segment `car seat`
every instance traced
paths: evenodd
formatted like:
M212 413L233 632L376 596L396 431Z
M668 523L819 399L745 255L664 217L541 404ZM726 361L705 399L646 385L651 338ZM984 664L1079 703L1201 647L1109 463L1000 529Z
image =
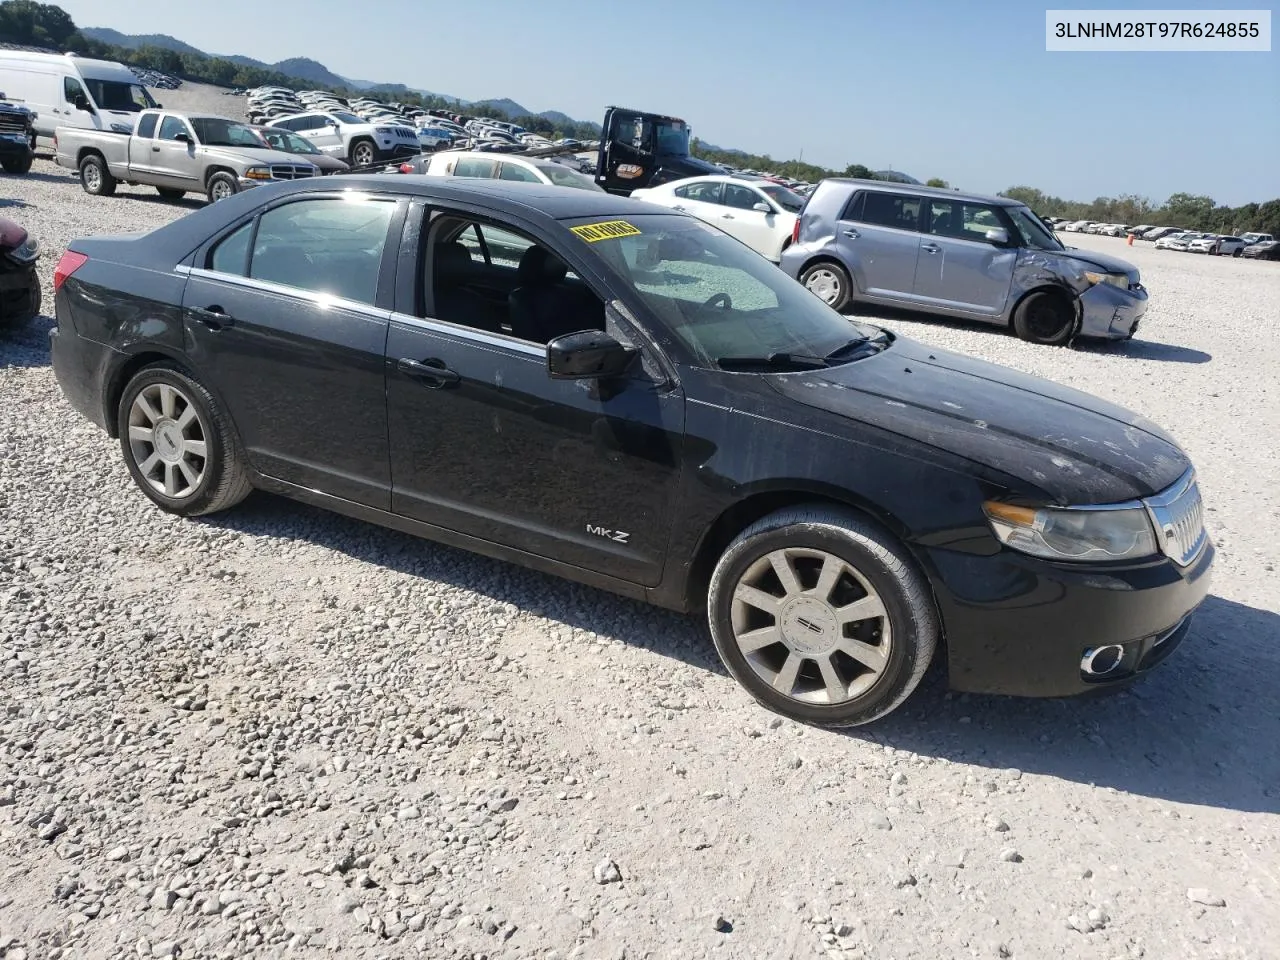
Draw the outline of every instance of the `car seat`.
M475 266L470 253L464 245L455 241L435 246L433 282L435 318L495 333L502 332L500 312L486 299L466 286L475 276Z
M585 290L579 290L566 284L567 266L544 248L535 245L528 248L522 256L517 271L518 286L508 295L512 336L543 344L560 335L585 329L601 329L601 306L594 296Z

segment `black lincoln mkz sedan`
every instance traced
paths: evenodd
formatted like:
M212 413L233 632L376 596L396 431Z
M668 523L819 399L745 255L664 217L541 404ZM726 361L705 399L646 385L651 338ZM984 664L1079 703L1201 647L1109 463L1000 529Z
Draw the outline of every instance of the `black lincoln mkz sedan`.
M53 365L68 400L116 439L138 488L162 509L190 516L229 508L255 487L684 611L705 610L714 642L729 671L765 706L810 724L861 724L890 712L912 692L939 649L955 689L1046 696L1075 694L1125 681L1161 662L1187 635L1190 615L1206 594L1213 557L1192 465L1167 433L1133 413L1070 389L848 321L745 246L694 218L612 195L521 183L371 175L282 184L240 194L138 238L87 239L73 243L57 268Z

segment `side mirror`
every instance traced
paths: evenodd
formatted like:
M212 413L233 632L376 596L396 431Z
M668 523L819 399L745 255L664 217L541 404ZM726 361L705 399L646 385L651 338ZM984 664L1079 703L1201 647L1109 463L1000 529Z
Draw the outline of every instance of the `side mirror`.
M94 109L84 94L80 94L75 97L74 106L79 110L91 113L93 113Z
M762 201L754 204L752 210L768 214L775 212L770 205Z
M172 140L189 144L193 142L191 137L188 133L180 132L173 135Z
M164 104L156 102L154 109L163 109Z
M985 236L985 240L993 244L1000 246L1006 246L1009 242L1009 235L1007 229L1003 228L994 228L986 231Z
M549 376L554 379L605 379L622 375L630 366L638 352L634 349L623 345L607 333L593 330L584 330L555 338L547 343L547 360Z

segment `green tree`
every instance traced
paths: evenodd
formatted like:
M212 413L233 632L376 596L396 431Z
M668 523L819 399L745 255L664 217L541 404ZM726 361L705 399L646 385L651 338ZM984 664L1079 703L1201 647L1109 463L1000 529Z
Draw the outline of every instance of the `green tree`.
M948 189L950 186L946 180L937 177L928 179L925 185L929 187Z
M10 0L0 5L0 41L61 49L78 32L71 17L63 10L55 5L36 3L31 0Z

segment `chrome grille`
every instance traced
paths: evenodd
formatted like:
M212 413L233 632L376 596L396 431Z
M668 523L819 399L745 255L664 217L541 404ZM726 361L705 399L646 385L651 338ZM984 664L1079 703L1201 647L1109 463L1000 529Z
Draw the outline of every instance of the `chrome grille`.
M0 114L0 133L16 133L25 134L27 131L27 124L25 118L19 115L9 114Z
M318 169L310 165L271 165L272 178L278 180L290 180L313 177Z
M1190 470L1171 487L1144 502L1154 523L1163 552L1180 565L1185 566L1195 560L1207 542L1207 533L1204 526L1202 501L1193 470Z

